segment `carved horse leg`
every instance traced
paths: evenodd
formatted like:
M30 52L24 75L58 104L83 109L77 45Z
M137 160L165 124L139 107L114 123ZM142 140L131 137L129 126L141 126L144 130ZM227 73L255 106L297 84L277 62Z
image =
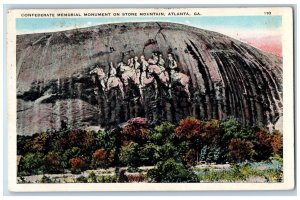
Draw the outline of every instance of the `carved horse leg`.
M157 81L154 80L155 94L155 99L159 98L158 97L158 86Z
M118 86L121 92L122 99L124 99L125 95L124 92L124 88L123 90L124 86L123 84L120 79L119 81L118 79Z
M143 97L143 89L141 85L139 86L140 98L142 104L144 100Z
M99 81L101 82L100 83L104 92L106 89L105 82L103 79Z
M168 85L168 93L170 98L172 98L172 94L171 87L172 87L171 83L169 84Z
M190 85L186 84L184 87L184 90L188 96L188 101L190 101L190 95L191 97L188 86Z

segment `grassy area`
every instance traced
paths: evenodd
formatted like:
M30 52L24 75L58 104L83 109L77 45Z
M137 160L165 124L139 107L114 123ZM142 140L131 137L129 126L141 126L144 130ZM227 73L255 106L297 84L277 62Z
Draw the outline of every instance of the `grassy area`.
M236 164L227 169L217 169L209 167L200 169L194 169L194 171L200 179L200 182L271 182L269 183L277 182L281 182L283 178L282 165L279 161L272 161L256 163L252 163Z

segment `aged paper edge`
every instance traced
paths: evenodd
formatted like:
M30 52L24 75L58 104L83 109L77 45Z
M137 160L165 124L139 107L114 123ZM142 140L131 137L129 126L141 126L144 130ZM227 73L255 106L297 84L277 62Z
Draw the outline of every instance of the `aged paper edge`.
M17 184L16 167L16 138L17 134L16 125L16 48L16 27L15 19L19 17L25 11L30 11L30 13L44 13L49 12L53 13L62 12L66 13L79 12L87 12L104 11L99 9L42 9L21 10L17 9L8 11L7 34L7 76L8 118L8 164L9 190L13 192L36 192L59 191L196 191L253 190L290 190L294 188L294 100L294 95L293 40L293 15L292 8L285 7L279 8L262 7L258 8L191 8L161 9L157 8L153 9L144 9L138 8L139 11L150 12L157 11L162 12L171 11L182 12L186 11L193 12L200 12L207 16L245 16L262 15L266 11L271 11L273 15L282 15L282 28L283 86L283 151L283 165L284 181L281 183L83 183L49 184ZM132 11L133 9L105 9L105 12L117 12Z

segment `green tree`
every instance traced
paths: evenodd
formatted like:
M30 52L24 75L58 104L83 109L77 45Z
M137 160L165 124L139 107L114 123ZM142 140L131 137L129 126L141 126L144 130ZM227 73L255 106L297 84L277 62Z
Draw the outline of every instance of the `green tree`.
M180 161L183 159L179 157L179 153L177 148L176 148L172 142L166 142L166 143L159 147L158 149L159 159L157 160L162 161L163 161L167 160L171 158L175 159L176 161Z
M27 153L21 160L20 166L21 172L27 175L34 174L40 174L45 173L47 168L46 169L45 162L45 158L44 154L38 152L36 153Z
M255 132L253 127L247 126L242 125L238 120L234 118L230 118L226 120L225 120L222 124L224 128L225 134L224 136L228 139L234 138L249 139L247 140L255 138Z
M144 165L148 166L155 165L159 159L160 157L159 150L159 146L152 143L148 144L143 145L145 146L140 147L139 153L141 164Z
M120 158L120 162L124 165L129 167L132 168L136 169L140 164L139 148L138 144L134 142L130 142L128 145L124 146L121 147Z
M168 141L173 141L173 140L175 136L175 125L169 122L162 122L161 124L154 127L154 131L149 134L149 140L154 143L158 145L161 145Z
M115 148L116 140L116 132L110 131L105 131L99 130L95 135L95 141L97 148L104 148L106 150L110 150L114 148Z

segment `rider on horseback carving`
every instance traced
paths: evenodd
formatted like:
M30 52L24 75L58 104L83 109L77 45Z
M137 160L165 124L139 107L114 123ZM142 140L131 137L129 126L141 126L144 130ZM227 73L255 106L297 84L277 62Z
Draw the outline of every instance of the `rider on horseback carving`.
M165 62L163 58L161 52L158 57L158 61L157 66L161 69L161 73L164 73L162 74L167 75L166 72L165 66Z
M148 69L149 65L147 61L146 61L144 56L143 55L140 57L142 66L141 69L141 74L140 79L141 83L140 81L142 88L144 85L144 80L147 76L148 79Z
M112 63L111 61L110 66L110 77L115 77L117 73L117 72Z
M100 81L100 84L104 91L108 91L113 88L119 88L122 96L124 99L124 87L128 85L128 80L132 80L140 89L141 98L143 98L143 88L150 84L154 84L155 88L156 98L158 93L157 86L157 82L156 78L158 78L158 82L168 87L168 92L172 98L171 87L172 89L172 84L177 83L182 86L182 87L190 100L189 83L189 76L185 74L180 72L176 61L173 54L169 52L166 63L164 60L161 53L153 53L151 58L147 61L144 55L141 55L139 60L138 56L132 57L127 60L127 65L123 62L119 62L116 69L111 61L110 65L108 77L107 77L104 71L104 66L100 67L96 65L96 68L89 73L97 74ZM92 78L94 79L97 77L93 76Z
M138 62L138 58L136 55L134 58L133 65L136 75L136 77L140 77L141 70L140 67L140 63Z
M148 59L148 63L154 65L156 65L158 61L158 58L157 53L152 53L152 58Z
M171 80L172 80L174 75L178 70L178 68L177 63L173 57L173 56L170 52L168 55L168 65L167 67L169 71L169 75Z

